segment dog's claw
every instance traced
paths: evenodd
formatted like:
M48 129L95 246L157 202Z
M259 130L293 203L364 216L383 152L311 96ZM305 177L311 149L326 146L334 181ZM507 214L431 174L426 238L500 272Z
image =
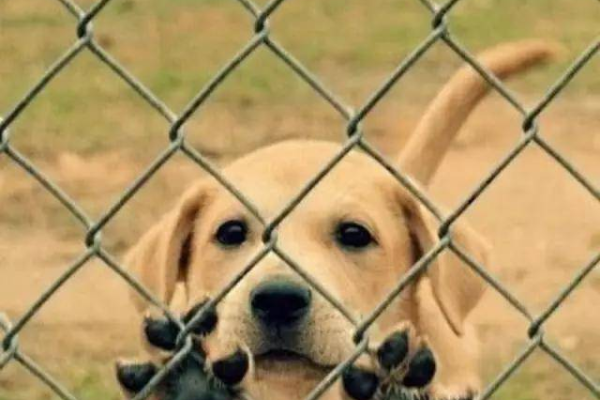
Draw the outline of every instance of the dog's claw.
M190 331L195 334L200 335L205 335L213 331L217 324L218 320L217 314L215 309L211 307L203 313L203 314L199 319L195 321ZM192 320L196 314L207 302L203 302L199 303L190 309L186 314L183 319L184 324L188 324Z
M368 400L372 398L377 390L379 385L379 380L375 374L350 365L344 372L342 376L342 380L345 391L348 395L357 400Z
M408 371L403 380L403 385L409 388L421 388L430 383L434 376L436 371L436 365L433 353L429 348L422 347L415 355L410 362L408 367Z
M131 393L138 393L152 378L157 373L157 368L151 363L130 364L118 363L116 369L118 381L125 390Z
M153 346L166 351L172 351L176 349L178 336L180 332L179 326L174 322L166 318L161 318L145 317L143 324L143 328L144 334L148 342ZM208 308L198 320L194 322L189 331L194 334L203 336L211 332L216 327L217 321L217 315L214 308ZM193 319L196 314L206 303L204 302L196 305L183 316L182 322L187 325Z
M178 326L170 320L166 319L146 317L144 320L144 325L143 329L147 340L153 346L163 350L170 351L175 349L179 330Z
M343 388L350 397L356 400L368 400L374 397L387 399L416 398L414 391L424 391L433 379L436 372L436 361L433 353L420 338L414 338L412 329L406 327L389 335L383 343L373 352L375 368L373 372L366 367L351 366L344 373L342 377Z
M236 385L240 383L246 375L250 367L249 355L240 350L228 357L211 364L207 359L202 344L203 337L215 329L218 320L215 308L208 308L190 327L190 331L194 345L164 376L157 384L154 390L152 399L161 400L234 400L239 390ZM158 318L146 317L143 323L143 331L150 345L173 354L178 350L178 340L181 333L180 327L174 322L166 318ZM161 367L150 363L142 363L132 364L118 363L116 372L117 378L127 395L134 395L140 392L151 380L157 373ZM183 324L189 324L205 303L201 303L194 307L182 317ZM170 361L168 356L165 361Z
M212 363L212 372L217 378L227 385L235 385L242 381L249 368L249 359L247 354L243 350L239 350L229 357Z
M386 370L391 370L399 366L405 359L408 354L409 348L408 331L394 332L381 346L377 351L377 357L380 365Z

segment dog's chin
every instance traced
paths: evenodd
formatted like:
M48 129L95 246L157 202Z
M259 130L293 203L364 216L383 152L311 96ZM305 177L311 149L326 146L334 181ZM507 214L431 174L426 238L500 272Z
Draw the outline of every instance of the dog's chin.
M304 374L311 374L324 375L332 369L335 365L327 365L317 362L305 355L294 351L274 349L255 356L255 364L258 371L267 374L287 374L296 372Z

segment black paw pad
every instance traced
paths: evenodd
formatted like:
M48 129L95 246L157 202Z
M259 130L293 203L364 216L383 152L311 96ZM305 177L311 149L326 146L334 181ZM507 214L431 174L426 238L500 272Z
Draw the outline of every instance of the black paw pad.
M174 323L166 319L155 319L148 317L144 319L144 333L149 343L156 347L165 350L170 351L175 349L179 330L178 326Z
M408 371L403 381L404 386L411 388L421 388L430 383L434 376L436 371L436 365L433 353L427 348L421 348L409 363Z
M191 332L200 335L204 335L209 333L213 331L218 321L217 314L215 309L211 307L203 313L201 317L197 320L196 320L191 328ZM204 302L196 305L190 309L184 317L183 321L186 325L194 318L197 313L206 303Z
M353 366L346 368L342 376L343 384L346 393L356 400L368 400L373 397L379 385L379 380L376 375L370 372L362 370Z
M404 332L397 332L391 335L380 347L377 352L377 357L380 365L388 371L400 365L405 359L409 351L408 334L405 330Z
M234 385L242 381L249 368L249 360L247 354L239 349L238 351L231 356L227 358L217 361L212 364L212 372L217 378L227 385Z
M144 363L140 364L121 364L117 365L117 379L124 389L132 393L137 393L143 389L156 373L157 371L156 367L150 363Z

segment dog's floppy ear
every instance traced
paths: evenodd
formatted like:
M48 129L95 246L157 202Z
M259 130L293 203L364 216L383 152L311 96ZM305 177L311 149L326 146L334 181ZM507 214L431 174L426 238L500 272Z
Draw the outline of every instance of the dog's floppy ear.
M447 248L430 264L425 275L420 279L429 279L432 287L435 299L452 329L458 335L463 335L463 321L480 300L485 289L485 282L467 265ZM438 243L437 226L430 215L415 201L410 200L405 208L405 212L411 237L415 250L415 262ZM478 262L488 265L489 247L476 232L464 223L458 222L452 227L452 240Z
M134 273L141 283L159 299L168 305L173 297L175 288L178 282L184 281L190 259L194 223L207 199L207 184L201 182L186 192L175 207L158 221L149 231L144 234L128 253L125 258L125 266ZM135 305L140 312L146 309L149 305L137 294L133 296Z

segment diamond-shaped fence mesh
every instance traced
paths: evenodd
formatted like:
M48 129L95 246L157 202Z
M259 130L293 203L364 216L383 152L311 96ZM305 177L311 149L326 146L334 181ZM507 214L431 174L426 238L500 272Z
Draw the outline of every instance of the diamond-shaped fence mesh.
M576 169L572 163L538 134L537 119L573 78L600 50L600 37L594 40L532 109L527 109L506 86L474 58L451 33L444 18L460 0L451 0L440 6L429 0L419 0L431 12L431 32L397 67L361 107L355 110L348 106L278 42L272 37L269 26L269 17L274 14L285 0L273 0L262 9L250 0L236 0L254 19L254 33L251 38L192 99L179 115L174 112L110 54L94 38L93 21L111 0L100 0L86 12L71 0L57 0L78 21L74 43L45 72L39 80L0 121L0 156L6 157L24 170L60 202L86 229L86 249L19 319L12 323L0 312L0 328L3 332L0 353L0 371L10 363L19 363L61 398L72 400L77 398L19 349L18 334L61 286L93 259L100 259L144 298L179 324L185 343L176 354L134 399L138 400L148 397L159 382L192 348L189 328L207 310L217 304L268 254L275 253L333 305L355 326L356 349L350 357L332 370L327 376L305 399L318 399L340 376L343 370L365 351L368 338L365 332L400 292L444 250L451 251L459 257L531 323L527 332L528 343L502 373L494 379L480 395L480 399L487 399L511 376L537 348L549 355L588 389L593 396L600 399L600 384L560 353L544 339L544 324L600 261L600 253L596 254L563 289L540 315L532 315L517 298L453 240L452 225L480 196L486 189L527 147L536 146L549 155L600 202L600 190ZM262 247L247 266L185 325L126 270L104 247L101 236L104 227L152 176L177 153L182 153L211 175L243 204L264 226ZM439 243L412 266L382 303L363 319L357 321L349 310L332 296L278 245L277 230L281 223L346 155L357 148L371 157L391 174L423 204L440 222ZM265 219L249 199L222 175L206 157L188 144L184 132L185 124L195 112L232 73L259 47L265 48L281 60L346 120L347 139L338 154L313 177L279 214L270 220ZM476 70L522 117L522 138L462 202L457 208L446 215L405 175L368 143L363 134L361 122L396 83L434 44L442 42ZM128 85L171 125L168 134L170 143L162 152L97 220L93 220L54 182L11 144L10 127L29 105L62 70L84 52L90 52Z

